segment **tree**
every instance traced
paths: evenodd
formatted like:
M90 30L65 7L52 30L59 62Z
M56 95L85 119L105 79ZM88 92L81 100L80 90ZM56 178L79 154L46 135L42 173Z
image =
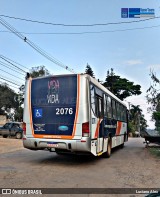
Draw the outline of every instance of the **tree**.
M142 132L146 131L147 126L148 127L146 119L145 119L143 114L141 114L140 119L140 131Z
M138 116L142 114L142 110L141 110L139 105L134 106L136 105L131 105L130 113L131 119L132 120L134 124L138 124L138 118L139 120Z
M0 98L0 114L5 115L7 115L9 118L14 119L14 111L18 108L19 104L19 102L17 98L18 97L18 93L17 95L13 90L8 87L6 83L0 85L0 93L1 91Z
M149 112L152 113L152 119L155 120L155 124L157 131L159 131L160 133L160 81L156 75L153 70L151 71L150 72L150 76L152 81L150 86L147 90L147 94L146 96L147 100L150 105L150 107L148 109Z
M111 68L110 72L108 69L107 74L104 84L103 82L103 85L108 89L115 95L122 100L123 100L128 97L134 95L140 95L142 93L140 89L141 89L141 86L139 85L134 85L134 82L130 82L129 80L125 78L121 78L120 76L116 75L115 74L113 68Z
M130 114L129 127L129 131L135 135L135 131L137 131L141 133L145 131L147 127L147 121L145 119L143 113L142 115L142 110L141 110L139 105L131 105Z
M14 116L14 120L22 122L23 118L23 107L19 106L16 110Z
M87 63L86 69L85 72L87 74L94 78L95 78L94 73L90 65Z
M32 67L30 74L31 77L34 78L44 76L46 76L50 74L49 71L44 67L46 66L39 66L37 67Z
M147 109L150 111L156 111L156 110L160 111L160 80L156 77L156 73L153 72L155 71L150 71L150 75L149 73L150 76L152 81L150 86L147 90L147 94L146 97L149 104L151 104L150 108Z

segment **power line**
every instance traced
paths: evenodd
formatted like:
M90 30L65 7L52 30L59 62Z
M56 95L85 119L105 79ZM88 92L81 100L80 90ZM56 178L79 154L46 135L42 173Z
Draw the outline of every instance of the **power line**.
M137 28L133 28L121 29L101 31L94 31L78 32L18 32L20 33L31 35L74 35L89 34L95 34L108 33L121 32L128 31L139 30L148 29L160 27L160 25L156 25L154 26L143 27ZM0 32L4 33L8 32L6 33L12 33L14 32L6 31L0 31Z
M7 79L2 76L2 78L0 75L0 79L2 79L8 82L17 86L21 86L12 81Z
M0 23L4 26L9 30L12 32L25 42L29 45L35 50L43 56L55 64L56 64L61 67L64 68L69 71L73 73L76 73L73 71L74 70L70 68L62 63L58 60L48 54L42 49L32 42L27 38L20 33L8 23L0 17Z
M14 88L19 89L18 87L12 85L2 81L0 81L1 84L3 85L4 84L8 86L10 86Z
M28 70L30 70L28 68L21 64L16 62L17 61L11 60L11 59L6 57L2 55L1 54L2 57L20 66Z
M11 62L9 61L1 55L0 54L0 58L7 62L21 71L25 73L27 72L17 66Z
M142 22L155 19L159 19L160 17L160 16L156 17L153 17L145 19L138 20L132 21L123 21L115 22L103 23L87 24L71 24L57 23L47 22L35 20L28 19L16 17L4 15L0 15L0 16L8 18L17 19L15 20L20 20L28 22L37 23L47 25L59 26L70 27L87 27L100 26L115 25L120 24L124 24L135 23Z
M0 69L2 71L14 77L16 77L16 78L21 80L24 81L24 80L14 75L9 73L10 72L5 71L2 69Z
M5 67L11 69L9 70L13 70L13 71L22 75L25 76L25 74L23 74L16 70L11 67L11 65L9 65L1 61L0 60L0 65L4 66Z

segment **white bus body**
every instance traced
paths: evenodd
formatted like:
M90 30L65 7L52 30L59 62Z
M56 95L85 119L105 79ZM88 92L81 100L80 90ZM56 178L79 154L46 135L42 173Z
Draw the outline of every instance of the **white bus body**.
M50 76L34 79L30 78L26 80L24 108L24 115L23 119L24 123L24 127L23 143L24 147L33 150L43 150L55 151L58 153L63 153L65 152L81 154L91 153L96 156L98 156L104 153L109 157L111 153L111 148L121 145L122 147L128 136L127 129L127 110L125 104L108 90L89 75L83 74L73 75L64 75Z

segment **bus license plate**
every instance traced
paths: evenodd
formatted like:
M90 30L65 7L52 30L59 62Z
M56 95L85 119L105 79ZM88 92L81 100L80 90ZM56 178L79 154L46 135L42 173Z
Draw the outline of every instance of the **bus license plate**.
M58 144L56 143L47 143L47 147L54 147L52 148L58 147Z

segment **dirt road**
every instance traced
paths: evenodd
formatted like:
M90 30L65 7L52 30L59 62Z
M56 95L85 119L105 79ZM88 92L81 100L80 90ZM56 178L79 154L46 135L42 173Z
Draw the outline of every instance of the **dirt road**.
M47 188L152 188L150 187L159 188L160 186L160 173L159 166L160 168L159 160L150 155L144 146L142 138L130 138L123 149L117 149L112 152L111 158L100 158L84 156L68 156L56 155L56 153L52 153L45 151L31 151L23 148L21 140L13 139L6 139L0 138L0 188ZM134 197L140 195L127 194L126 196ZM86 195L87 196L95 196L94 194ZM100 196L112 196L110 195L97 195ZM125 195L114 195L117 196L123 196ZM68 195L72 197L76 195Z

